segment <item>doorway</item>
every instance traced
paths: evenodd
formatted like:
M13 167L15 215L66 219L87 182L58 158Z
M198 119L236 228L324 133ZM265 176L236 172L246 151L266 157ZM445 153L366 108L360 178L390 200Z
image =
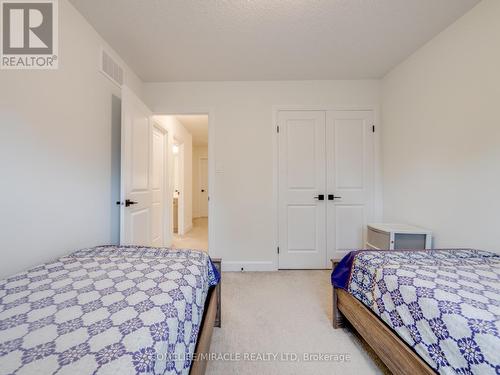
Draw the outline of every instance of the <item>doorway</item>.
M171 142L170 150L172 162L170 166L170 173L172 184L167 195L171 209L172 227L172 237L171 246L175 248L187 248L208 251L209 223L209 158L208 147L209 139L208 130L209 116L205 114L186 115L177 115L155 116L156 120L162 123L168 131Z
M176 115L175 118L189 135L187 138L191 143L191 147L184 145L184 150L179 154L183 154L184 167L179 169L180 179L186 183L183 189L185 204L189 201L191 202L191 209L187 205L184 210L187 215L191 214L191 221L185 220L185 230L173 236L173 247L180 248L187 248L204 250L208 250L208 229L209 225L208 218L209 187L208 180L208 143L209 139L208 132L208 115L200 115ZM186 164L190 163L190 168Z
M209 217L213 216L210 199L210 192L214 183L209 176L215 173L212 154L214 151L211 145L209 156L209 111L200 114L186 115L154 115L151 111L131 90L124 86L122 90L120 199L117 203L120 207L120 245L155 246L209 250L209 236L213 238L213 226L209 226ZM214 139L212 134L210 141L213 145Z

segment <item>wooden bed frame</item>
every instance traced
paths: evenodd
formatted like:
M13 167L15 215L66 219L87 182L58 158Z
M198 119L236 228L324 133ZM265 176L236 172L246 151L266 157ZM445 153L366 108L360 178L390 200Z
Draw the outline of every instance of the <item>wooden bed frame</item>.
M215 327L221 327L221 288L222 278L218 285L210 289L208 293L203 316L198 336L198 340L196 345L194 354L195 354L189 373L191 375L204 375L205 373L208 362L208 356L210 352L210 347L213 329ZM221 270L221 259L215 257L212 261L222 277Z
M333 287L333 327L337 329L345 326L345 320L346 318L380 358L393 374L404 375L410 374L415 375L428 375L437 373L396 334L378 317L362 303L343 289Z

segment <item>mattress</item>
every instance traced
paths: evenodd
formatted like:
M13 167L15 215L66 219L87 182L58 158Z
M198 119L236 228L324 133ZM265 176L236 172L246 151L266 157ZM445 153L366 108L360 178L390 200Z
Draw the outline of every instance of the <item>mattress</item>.
M188 374L191 365L209 288L219 282L220 277L206 252L157 248L119 247L106 246L81 250L0 281L0 374L133 374L140 373L163 374Z
M441 374L500 374L500 256L489 252L466 249L450 250L378 251L353 251L343 258L332 274L332 285L345 290L364 304L384 322L434 369Z

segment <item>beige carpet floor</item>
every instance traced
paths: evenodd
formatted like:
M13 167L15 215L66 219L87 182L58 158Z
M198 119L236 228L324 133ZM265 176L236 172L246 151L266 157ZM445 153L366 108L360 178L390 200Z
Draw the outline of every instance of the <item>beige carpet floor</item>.
M264 375L271 374L331 375L335 374L348 375L380 374L389 372L359 337L348 329L334 330L331 325L331 287L329 282L330 271L280 271L257 273L224 273L222 288L222 328L215 328L211 348L219 357L226 356L226 360L211 361L208 365L207 374L213 375L240 374ZM305 353L323 353L331 355L332 360L306 361ZM260 361L251 359L250 354L258 356L270 355L266 353L278 354L278 360ZM282 353L293 353L298 360L280 360ZM343 361L335 361L335 354L339 355L344 354L347 359ZM247 360L235 360L239 355Z
M192 229L188 232L181 236L174 234L173 243L173 248L179 248L190 249L203 250L208 251L208 218L197 218L193 219L193 225Z

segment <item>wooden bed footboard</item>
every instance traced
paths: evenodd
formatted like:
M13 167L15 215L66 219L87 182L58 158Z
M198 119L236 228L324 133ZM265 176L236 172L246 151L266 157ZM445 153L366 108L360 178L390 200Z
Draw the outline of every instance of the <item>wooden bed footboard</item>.
M212 261L217 269L221 278L220 283L216 286L217 300L217 308L215 322L215 327L221 328L221 303L222 271L221 265L222 263L222 259L220 258L213 258Z
M192 375L204 375L205 373L208 362L208 357L210 353L210 347L213 330L214 327L221 327L221 286L222 282L221 263L221 259L212 259L212 261L219 272L221 279L218 285L210 289L207 297L207 301L205 305L204 313L198 336L198 340L195 348L194 357L189 374Z
M333 287L333 325L335 329L344 326L344 319L348 320L357 331L370 346L393 374L398 374L405 375L409 374L416 375L424 375L437 374L434 370L382 321L371 311L359 301L344 290Z
M334 287L332 287L332 312L333 310L332 324L335 329L344 327L345 325L345 318L338 308L338 295L337 291L338 289Z

